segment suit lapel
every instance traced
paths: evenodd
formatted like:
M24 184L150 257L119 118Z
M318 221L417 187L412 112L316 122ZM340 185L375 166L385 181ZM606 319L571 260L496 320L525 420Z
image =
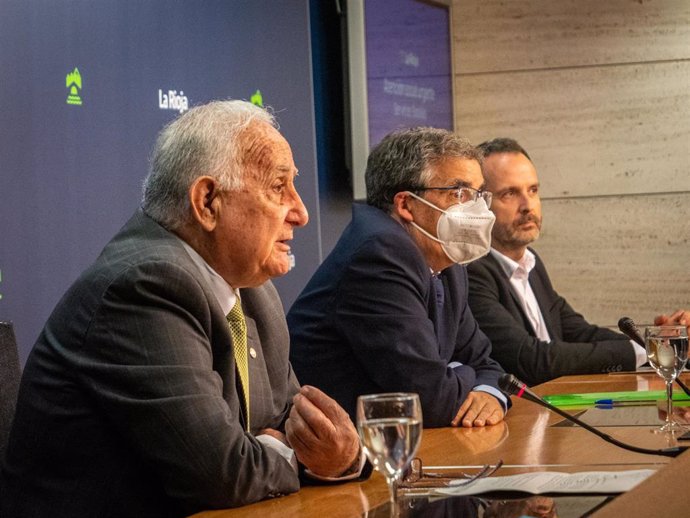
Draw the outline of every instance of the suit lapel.
M514 316L522 320L524 326L531 331L531 336L536 336L536 331L531 321L525 311L522 302L504 269L495 257L491 253L487 257L490 261L491 266L498 275L507 289L511 297L515 311L513 311ZM530 286L531 284L532 275L530 273ZM535 291L535 297L536 295L538 300L539 298Z

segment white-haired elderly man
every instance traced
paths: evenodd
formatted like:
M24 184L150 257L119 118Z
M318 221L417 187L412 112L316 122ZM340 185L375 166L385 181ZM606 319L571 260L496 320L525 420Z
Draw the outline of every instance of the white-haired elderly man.
M162 516L184 516L204 509L236 506L298 490L300 465L311 477L340 480L357 477L363 465L357 434L348 416L333 400L314 387L299 387L288 360L289 339L282 306L269 279L288 272L290 243L295 228L307 224L308 214L293 184L297 172L290 148L268 112L243 101L220 101L191 109L165 128L159 136L144 190L142 206L59 302L36 343L26 365L4 466L1 511L2 516Z

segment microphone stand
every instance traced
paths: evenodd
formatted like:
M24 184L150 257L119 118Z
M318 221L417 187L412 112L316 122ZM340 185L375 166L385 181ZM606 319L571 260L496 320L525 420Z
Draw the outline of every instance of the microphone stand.
M624 449L638 453L658 455L674 458L684 452L689 447L679 446L655 450L638 447L624 443L602 432L555 406L550 404L542 399L525 386L526 385L511 374L504 374L499 381L499 387L504 391L512 395L529 400L540 405L574 423L603 439L608 442Z
M638 453L660 455L673 458L679 455L685 451L688 447L677 447L667 448L659 450L655 450L643 448L621 442L613 437L589 425L568 413L555 406L546 406L546 407L570 421L595 434L607 442L628 450Z

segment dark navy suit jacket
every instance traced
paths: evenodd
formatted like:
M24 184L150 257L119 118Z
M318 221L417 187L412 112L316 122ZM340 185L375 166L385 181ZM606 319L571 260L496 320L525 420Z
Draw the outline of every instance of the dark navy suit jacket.
M444 294L443 316L439 314L430 269L418 247L401 225L385 212L370 206L355 204L352 220L333 250L317 271L287 314L291 338L291 362L301 383L315 385L333 397L354 417L357 395L401 391L419 393L421 400L425 427L448 426L471 389L481 384L497 387L497 380L503 372L498 363L490 358L491 344L478 326L467 303L467 277L465 268L455 265L441 272ZM462 366L448 367L450 362L460 362Z
M563 375L587 374L636 369L635 353L627 337L608 329L591 325L578 313L553 288L545 267L539 256L535 252L536 264L529 276L529 281L538 303L552 342L540 341L511 286L508 278L498 261L490 254L468 266L470 285L470 305L481 327L491 339L493 348L492 356L508 371L512 373L529 385L535 385Z

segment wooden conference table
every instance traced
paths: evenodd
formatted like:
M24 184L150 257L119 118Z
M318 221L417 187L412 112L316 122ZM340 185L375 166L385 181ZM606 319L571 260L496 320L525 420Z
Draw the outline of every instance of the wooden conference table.
M440 466L462 466L462 470L470 473L485 464L493 464L501 458L505 465L495 474L499 476L531 471L617 471L631 469L654 469L658 472L631 491L618 497L598 511L595 516L620 518L622 512L632 516L690 516L690 492L687 478L690 473L690 450L675 459L660 456L640 454L621 449L576 426L556 426L563 418L531 402L513 398L513 405L504 422L496 426L472 429L453 428L425 429L418 454L425 468L440 471ZM376 471L369 480L330 486L305 487L295 494L234 509L196 513L193 518L287 517L296 516L309 518L356 517L387 502L387 488L383 478ZM539 395L641 390L663 390L664 384L655 373L616 374L562 377L534 388ZM602 430L623 442L645 448L663 448L675 445L676 441L663 434L652 434L649 427L625 426L607 427ZM685 373L683 379L690 383L690 374ZM582 408L572 408L571 413L581 412Z

